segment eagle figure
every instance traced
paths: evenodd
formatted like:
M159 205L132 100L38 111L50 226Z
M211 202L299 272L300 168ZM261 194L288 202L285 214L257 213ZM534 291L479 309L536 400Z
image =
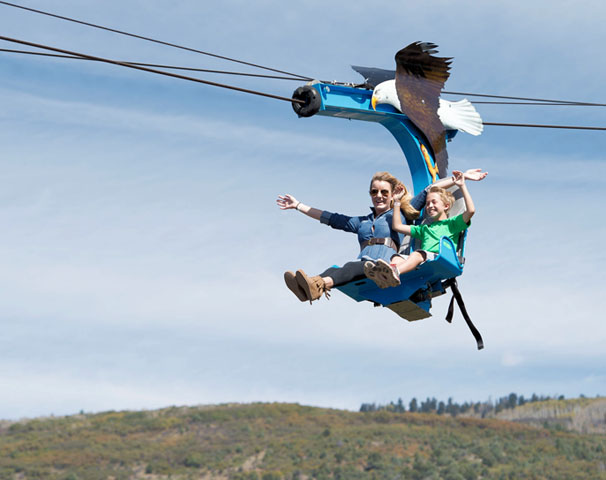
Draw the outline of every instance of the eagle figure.
M451 102L438 98L448 77L452 58L435 56L437 45L425 42L415 42L395 53L396 71L356 66L351 67L366 78L366 86L374 88L371 103L374 110L379 103L389 104L406 115L425 136L430 144L440 176L445 177L447 173L448 157L446 146L446 130L460 130L473 135L479 135L483 129L481 118L471 103L466 99L456 102Z

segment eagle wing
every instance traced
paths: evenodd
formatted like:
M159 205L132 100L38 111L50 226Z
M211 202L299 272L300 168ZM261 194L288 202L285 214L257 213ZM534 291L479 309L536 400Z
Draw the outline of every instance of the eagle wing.
M395 78L396 71L392 70L388 70L370 67L356 66L352 65L352 69L354 70L364 77L365 81L365 84L368 88L373 89L379 84L387 80L391 80Z
M432 56L436 52L437 45L430 43L415 42L397 52L395 56L396 66L395 84L402 111L425 135L429 142L434 153L439 173L442 178L446 176L448 164L448 155L446 149L446 140L445 129L437 113L440 93L449 75L450 65L452 58Z

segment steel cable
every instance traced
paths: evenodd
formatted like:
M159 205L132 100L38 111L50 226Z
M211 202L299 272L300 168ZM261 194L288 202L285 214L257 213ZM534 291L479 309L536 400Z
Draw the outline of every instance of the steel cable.
M72 57L102 62L162 75L186 80L252 94L282 100L291 103L305 103L304 101L233 86L185 76L154 69L131 63L122 62L66 50L8 37L0 36L0 40L21 44L36 48L58 52ZM530 124L483 122L483 125L490 126L499 126L518 127L541 128L568 129L606 131L606 127L571 126L555 125ZM475 94L462 94L463 95L468 95L492 97L500 97L498 96ZM562 101L562 105L567 105L572 104L572 102ZM582 105L588 105L599 106L599 104L592 104L583 102Z
M291 76L298 80L312 81L313 78L240 60L200 50L131 33L56 14L9 2L4 0L0 0L0 4L67 21L99 29L172 47L242 64L253 67L267 70ZM467 92L463 92L443 91L444 94L518 100L533 102L542 102L538 105L549 105L556 104L580 106L606 106L606 104L561 100L541 99L533 98L471 93ZM143 64L131 63L132 65L151 66L156 66L159 68L169 68L186 70L189 68L183 67L173 67L148 64ZM255 74L247 74L235 72L229 74L242 75L248 75L252 76ZM89 56L82 56L82 58L92 60L96 59ZM209 71L209 73L228 73L221 71ZM124 65L131 62L119 62ZM518 103L509 103L513 105ZM523 105L527 103L519 103ZM275 78L270 76L268 78Z
M541 128L564 129L585 130L589 130L606 131L606 127L579 126L550 125L538 124L528 124L506 123L486 122L482 122L483 125L490 126L497 126L518 127Z
M184 67L167 65L146 63L117 60L122 63L141 66L179 70L232 75L255 77L259 78L301 81L301 79L297 78L281 76L259 74L240 72L206 69L191 67ZM10 49L0 49L0 52L24 54L39 56L80 60L97 61L93 59L84 57L68 55L53 54L49 53Z
M209 85L233 90L280 100L287 101L290 103L306 103L302 101L290 98L242 88L210 81L195 78L136 65L125 63L118 61L66 50L8 37L0 36L0 40L26 45L31 47L53 51L68 55L80 57L101 62L123 66L129 68L181 79Z
M486 94L481 94L461 92L444 91L441 93L447 94L463 96L472 96L490 98L506 99L515 100L519 100L535 102L543 102L566 105L569 104L591 106L606 106L606 104L574 101L561 100L543 99L522 97L506 96Z
M253 77L258 78L294 81L300 81L302 79L291 77L220 70L159 64L127 61L125 60L117 60L121 63L149 67L198 72ZM593 106L604 107L606 104L583 102L579 102L560 100L544 100L528 98L528 101L518 102L494 101L473 101L474 105L480 104L493 105L519 105L542 106ZM39 56L80 60L95 61L95 59L77 56L55 54L22 50L0 48L0 52L12 53ZM464 95L484 97L509 98L513 99L526 98L524 97L516 97L500 96L484 94L476 94L457 92L442 92L447 94Z
M209 56L216 58L266 70L284 74L296 77L301 80L309 81L313 80L312 78L252 63L216 54L159 40L152 38L130 33L123 31L87 22L64 16L24 6L1 0L0 4L12 7L71 22L131 37L184 50Z

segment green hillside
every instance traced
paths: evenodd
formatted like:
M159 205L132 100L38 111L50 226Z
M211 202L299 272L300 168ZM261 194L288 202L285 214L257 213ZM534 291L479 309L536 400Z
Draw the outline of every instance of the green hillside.
M606 436L597 434L589 435L536 427L494 419L480 419L382 411L365 413L324 409L288 404L250 404L206 407L176 407L153 411L100 413L30 420L0 426L0 479L58 479L62 480L113 479L229 479L250 480L305 479L553 479L606 479Z

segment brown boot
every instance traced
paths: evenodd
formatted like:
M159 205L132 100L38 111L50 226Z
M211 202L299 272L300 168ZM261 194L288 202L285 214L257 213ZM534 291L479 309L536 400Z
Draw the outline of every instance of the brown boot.
M291 271L284 272L284 279L287 286L297 297L300 301L304 302L311 299L307 295L305 290L298 284L295 274Z
M308 277L302 270L297 270L296 275L296 280L299 286L304 290L308 300L311 302L320 298L324 293L328 299L329 297L328 289L326 288L325 283L321 276Z

